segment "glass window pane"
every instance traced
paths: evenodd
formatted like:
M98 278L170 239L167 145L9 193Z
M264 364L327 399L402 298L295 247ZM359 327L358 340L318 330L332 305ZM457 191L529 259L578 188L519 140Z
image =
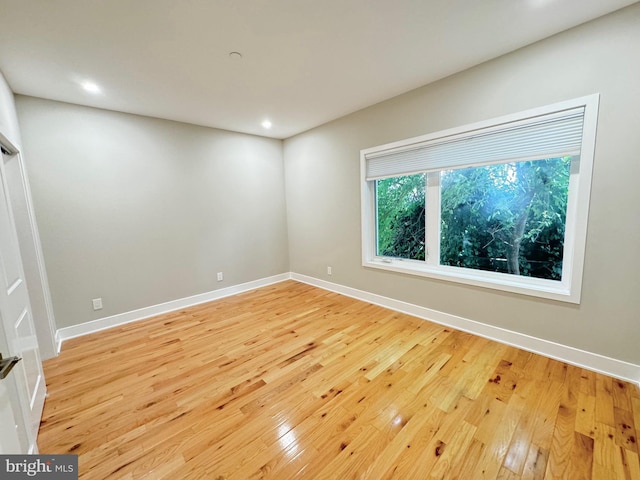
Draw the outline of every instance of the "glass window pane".
M571 157L565 157L445 171L441 172L441 227L440 264L499 272L546 279L561 280L567 203Z
M376 181L376 251L377 255L417 260L425 260L425 174L389 178Z

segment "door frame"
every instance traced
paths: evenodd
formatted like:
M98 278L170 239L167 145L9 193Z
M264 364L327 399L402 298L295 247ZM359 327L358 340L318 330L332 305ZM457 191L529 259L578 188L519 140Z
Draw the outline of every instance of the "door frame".
M37 341L22 259L5 172L4 153L0 165L0 207L3 211L3 229L7 227L3 240L2 248L7 247L3 254L3 273L0 283L2 294L0 298L0 352L7 356L16 355L24 356L23 352L34 350L29 362L36 362L37 374L34 385L30 381L30 374L22 361L6 378L1 380L4 388L2 401L5 420L13 420L15 431L8 425L3 425L2 436L13 436L19 445L19 453L38 453L37 444L38 424L42 412L39 398L43 404L46 390L40 357L38 352ZM35 342L35 348L30 347Z
M0 145L12 159L8 160L18 162L20 178L4 178L8 188L8 194L12 201L11 207L17 232L25 278L28 286L32 305L32 310L41 357L43 360L57 356L59 352L59 346L56 340L57 330L49 286L39 233L35 216L26 165L19 149L0 131ZM34 299L38 301L37 310L34 310ZM21 196L23 201L15 201ZM0 153L0 160L5 161Z

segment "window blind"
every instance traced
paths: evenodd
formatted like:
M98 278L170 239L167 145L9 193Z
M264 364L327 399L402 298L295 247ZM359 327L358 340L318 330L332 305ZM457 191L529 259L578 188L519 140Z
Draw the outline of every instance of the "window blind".
M451 136L442 137L394 149L371 152L366 155L366 181L425 172L468 167L474 165L501 163L559 157L580 154L584 116L584 106L569 110L467 132Z

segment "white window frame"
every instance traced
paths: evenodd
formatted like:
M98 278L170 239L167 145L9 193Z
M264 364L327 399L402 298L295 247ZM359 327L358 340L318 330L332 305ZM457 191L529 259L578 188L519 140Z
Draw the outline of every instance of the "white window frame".
M361 163L362 265L367 267L427 277L578 304L580 304L593 164L599 100L599 94L586 96L505 116L361 150L360 155ZM407 151L427 142L436 142L446 137L471 135L478 131L514 122L521 122L584 106L584 117L579 161L572 161L570 174L563 257L562 281L550 280L468 268L439 265L440 228L438 215L427 215L426 260L421 261L378 256L376 245L376 202L375 180L366 180L367 155L376 154L386 151ZM427 208L439 208L440 193L438 188L427 188ZM427 173L427 182L439 182L439 174Z

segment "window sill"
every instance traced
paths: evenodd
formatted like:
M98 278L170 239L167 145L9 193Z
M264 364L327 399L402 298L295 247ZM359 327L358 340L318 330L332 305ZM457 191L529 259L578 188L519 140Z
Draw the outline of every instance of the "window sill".
M580 303L579 294L573 294L564 282L526 277L520 277L502 273L443 266L432 266L419 261L376 257L369 260L363 260L363 266L365 267L430 278L514 293L576 304Z

